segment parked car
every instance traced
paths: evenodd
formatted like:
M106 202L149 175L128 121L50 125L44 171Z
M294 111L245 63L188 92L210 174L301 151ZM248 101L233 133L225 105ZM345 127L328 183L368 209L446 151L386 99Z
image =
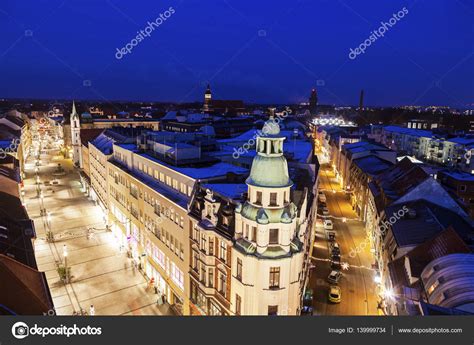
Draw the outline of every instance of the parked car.
M324 192L320 192L322 191L318 192L318 200L325 203L327 201L326 194L325 196Z
M340 262L341 260L341 258L340 253L334 253L336 252L332 253L331 254L331 260Z
M341 301L341 291L340 287L333 285L331 287L330 285L328 296L330 302L335 303L340 303Z
M331 258L331 269L334 270L341 270L342 268L342 266L340 260L332 260Z
M333 253L340 254L340 248L338 243L337 242L333 242L330 244L331 252Z
M334 242L335 240L336 235L335 232L329 231L328 233L327 231L328 239L330 242Z
M328 230L332 230L333 228L333 224L332 220L328 219L325 219L323 223L324 229Z
M328 211L327 207L323 207L322 210L322 214L325 216L329 215L329 209Z
M336 270L332 270L327 279L330 284L336 285L339 281L342 276L342 274L341 272Z
M303 315L313 315L313 290L309 288L305 291L305 293L303 299L303 305L301 313Z

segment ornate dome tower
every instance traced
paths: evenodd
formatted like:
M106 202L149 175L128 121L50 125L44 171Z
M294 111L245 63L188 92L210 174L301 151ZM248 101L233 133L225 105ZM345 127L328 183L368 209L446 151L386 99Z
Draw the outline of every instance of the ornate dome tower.
M248 199L241 209L242 229L242 236L249 239L254 245L258 254L265 255L273 255L277 252L284 255L290 252L291 242L296 235L295 231L296 207L290 200L290 190L293 184L289 177L287 161L283 154L283 144L285 137L281 135L279 126L273 115L273 108L270 117L257 137L256 144L257 155L253 159L250 175L246 181L248 188ZM246 234L247 229L253 229L252 234ZM235 226L238 233L239 226Z

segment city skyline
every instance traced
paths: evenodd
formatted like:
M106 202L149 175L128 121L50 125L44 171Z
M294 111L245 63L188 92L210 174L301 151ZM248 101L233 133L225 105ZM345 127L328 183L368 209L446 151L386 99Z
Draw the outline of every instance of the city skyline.
M443 105L459 108L472 104L472 52L468 47L471 5L462 1L451 3L439 1L429 4L417 1L397 1L386 4L317 1L313 3L302 2L288 6L284 1L274 2L272 7L246 2L215 1L207 3L171 1L158 7L150 2L142 3L140 8L120 1L107 1L80 8L76 3L59 1L43 5L23 5L8 1L1 9L0 16L5 18L0 25L7 36L0 48L0 71L10 83L0 86L0 98L29 98L84 99L168 102L178 103L200 101L207 83L211 83L216 97L223 99L241 99L248 103L306 103L310 88L317 87L320 104L357 105L360 90L365 89L365 104L372 106ZM116 53L138 36L140 40L123 56ZM362 54L351 53L366 40L371 41ZM452 19L448 25L439 25L445 18ZM34 74L28 66L35 66ZM27 85L21 81L28 77Z

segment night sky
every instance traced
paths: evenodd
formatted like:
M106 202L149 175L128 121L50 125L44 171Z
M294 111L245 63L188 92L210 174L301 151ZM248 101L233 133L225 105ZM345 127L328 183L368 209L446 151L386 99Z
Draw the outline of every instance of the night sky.
M246 102L265 103L288 103L307 101L311 87L318 87L320 104L357 105L360 88L365 90L367 105L447 105L458 107L474 102L474 0L305 0L301 1L257 0L184 0L180 1L80 0L1 0L0 7L0 97L20 97L117 100L144 100L185 102L201 100L207 82L211 83L214 97L220 99L242 99ZM405 6L408 13L352 61L348 53L369 37L382 21L387 21ZM115 59L116 49L123 47L151 22L171 7L175 11L121 59Z

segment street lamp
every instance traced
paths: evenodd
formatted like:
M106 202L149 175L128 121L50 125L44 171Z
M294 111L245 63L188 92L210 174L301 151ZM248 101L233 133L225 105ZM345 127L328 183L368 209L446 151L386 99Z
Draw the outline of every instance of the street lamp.
M63 247L64 266L65 272L65 282L68 283L69 274L68 273L67 259L68 255L67 246L68 245L64 244Z

